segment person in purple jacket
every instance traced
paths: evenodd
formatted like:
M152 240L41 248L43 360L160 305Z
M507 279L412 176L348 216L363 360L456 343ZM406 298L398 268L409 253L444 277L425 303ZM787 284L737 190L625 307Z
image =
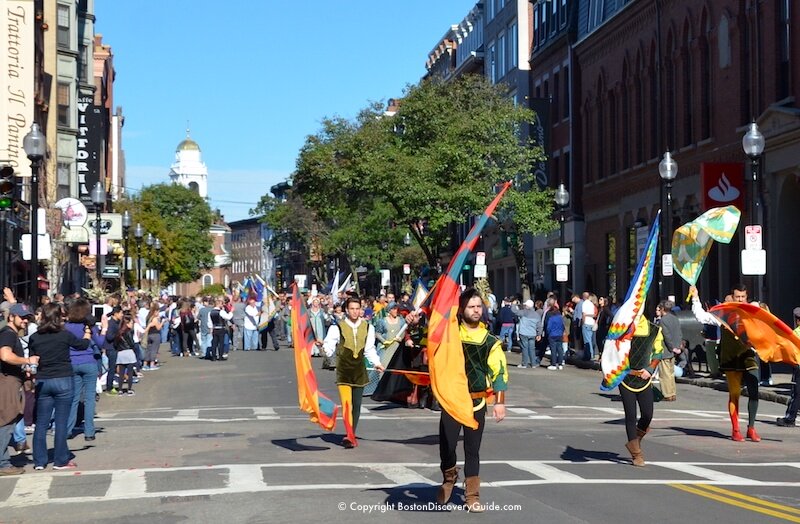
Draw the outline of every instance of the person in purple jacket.
M67 427L67 438L74 438L79 404L82 398L84 402L84 417L83 432L85 441L95 441L95 430L94 421L96 398L96 384L99 372L98 360L99 352L82 350L70 347L70 356L73 372L73 397ZM104 338L100 333L95 320L91 315L91 305L88 300L80 298L67 305L67 320L63 328L80 339L88 327L91 331L91 339L98 349L102 346Z

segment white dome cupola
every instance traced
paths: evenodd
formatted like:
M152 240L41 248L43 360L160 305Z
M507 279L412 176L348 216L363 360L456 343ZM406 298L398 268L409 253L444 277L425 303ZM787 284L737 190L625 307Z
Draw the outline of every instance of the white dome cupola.
M185 139L179 143L176 149L175 160L168 175L173 183L182 185L196 192L203 198L207 198L208 194L207 185L208 170L205 164L202 160L200 147L195 141L191 139L189 129L187 129Z

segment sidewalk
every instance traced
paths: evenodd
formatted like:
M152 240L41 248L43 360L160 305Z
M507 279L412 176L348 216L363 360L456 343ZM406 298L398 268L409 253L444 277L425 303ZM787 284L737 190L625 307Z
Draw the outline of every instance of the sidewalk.
M790 391L792 387L792 376L791 369L788 365L780 364L772 364L772 374L773 386L759 386L759 399L786 405L788 404ZM726 379L722 378L717 379L711 378L709 373L695 371L693 377L676 377L676 384L687 384L702 387L712 388L719 391L728 391ZM566 364L582 369L600 370L600 362L579 360L574 355L566 358ZM515 352L507 353L507 356L515 356L513 364L510 360L509 365L516 365L521 358L520 354ZM741 395L747 397L747 391L743 388Z

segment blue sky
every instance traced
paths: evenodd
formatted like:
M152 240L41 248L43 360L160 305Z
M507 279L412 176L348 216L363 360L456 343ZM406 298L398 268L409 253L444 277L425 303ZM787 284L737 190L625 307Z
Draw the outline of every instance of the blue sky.
M337 1L307 0L162 0L155 3L120 0L96 0L96 31L113 50L116 73L114 100L125 116L123 139L128 180L126 186L133 190L166 180L178 143L185 137L187 122L209 170L209 192L211 207L220 209L228 221L248 218L248 210L277 182L286 180L294 169L296 156L307 135L317 132L322 117L337 115L350 118L370 102L401 96L405 85L418 82L425 71L425 58L452 24L458 24L475 4L475 0L341 0Z

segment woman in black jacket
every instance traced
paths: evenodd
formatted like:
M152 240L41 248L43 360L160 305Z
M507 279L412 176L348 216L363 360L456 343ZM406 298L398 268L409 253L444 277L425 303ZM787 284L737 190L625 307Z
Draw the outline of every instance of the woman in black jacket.
M73 396L73 372L69 349L86 350L90 347L91 330L87 325L82 340L64 329L64 313L60 304L50 303L43 306L42 321L36 333L32 334L29 339L30 354L40 356L35 392L36 406L36 426L33 439L33 449L34 469L41 470L46 467L48 460L48 452L46 435L51 416L54 412L54 470L76 469L77 465L70 460L70 453L67 443L67 427Z

